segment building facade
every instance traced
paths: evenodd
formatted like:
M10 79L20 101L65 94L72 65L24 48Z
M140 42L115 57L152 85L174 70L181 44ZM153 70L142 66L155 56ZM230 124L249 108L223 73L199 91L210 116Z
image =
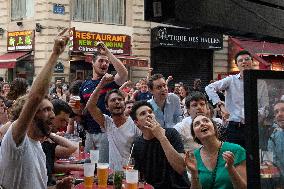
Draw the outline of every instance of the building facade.
M114 48L113 52L124 62L129 71L129 79L135 82L147 75L148 67L152 66L151 49L151 30L161 24L144 21L144 0L112 0L108 1L98 0L49 0L45 1L41 0L0 0L0 56L0 66L0 76L2 76L7 80L11 80L16 77L25 77L32 81L46 62L52 50L53 40L59 32L64 28L73 28L73 31L82 34L80 39L75 40L86 48L85 49L75 50L71 44L59 59L53 77L53 81L61 79L67 82L77 79L83 79L87 77L91 74L91 65L88 61L88 56L94 52L86 47L88 43L91 45L100 40L108 44L109 48ZM212 67L212 77L216 78L219 72L228 72L231 68L228 62L228 39L224 35L223 48L224 49L212 52L210 59L210 63ZM33 43L29 49L25 47L8 49L10 37L13 35L17 35L23 39L30 38ZM115 50L115 47L127 47L127 51ZM123 37L119 38L116 36L125 36L129 41L122 44ZM32 32L31 37L21 36L20 34ZM91 36L100 36L93 40L81 33ZM74 41L77 35L72 35Z

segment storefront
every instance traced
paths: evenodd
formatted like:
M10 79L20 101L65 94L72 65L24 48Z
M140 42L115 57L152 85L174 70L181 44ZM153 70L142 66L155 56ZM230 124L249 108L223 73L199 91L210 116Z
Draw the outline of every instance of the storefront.
M28 83L31 84L33 79L34 73L34 59L33 55L34 49L34 40L35 36L33 30L29 30L27 31L22 31L8 32L7 37L7 53L4 54L0 56L0 69L7 69L6 79L7 81L11 81L17 77L23 78L27 79Z
M79 80L90 78L92 75L92 61L93 53L97 51L96 44L99 42L104 42L105 44L112 53L124 63L130 73L131 73L131 66L142 67L148 67L148 60L139 58L131 56L131 37L127 35L123 34L114 34L93 32L83 31L79 31L73 28L70 33L70 46L69 50L70 58L70 76L69 81ZM115 73L114 67L110 63L109 73ZM129 74L129 78L131 78L131 74Z
M207 85L213 77L213 58L214 50L219 50L223 48L223 36L220 34L216 34L200 31L189 29L165 27L157 27L152 29L151 34L152 39L151 42L151 67L153 67L155 73L160 73L167 77L171 75L174 79L174 82L182 82L188 86L192 86L194 79L199 78L202 80L203 85ZM174 83L170 83L171 86Z

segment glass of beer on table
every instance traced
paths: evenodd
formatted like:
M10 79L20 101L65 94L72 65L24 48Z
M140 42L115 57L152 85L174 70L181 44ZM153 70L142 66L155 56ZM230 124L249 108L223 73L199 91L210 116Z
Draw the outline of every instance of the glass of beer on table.
M132 169L128 169L130 170L126 170L126 189L137 189L138 187L138 170Z
M94 180L94 176L95 164L93 163L84 163L84 184L85 188L92 188Z
M98 187L101 188L107 188L108 174L109 164L107 163L98 163L97 166L97 171L98 183Z

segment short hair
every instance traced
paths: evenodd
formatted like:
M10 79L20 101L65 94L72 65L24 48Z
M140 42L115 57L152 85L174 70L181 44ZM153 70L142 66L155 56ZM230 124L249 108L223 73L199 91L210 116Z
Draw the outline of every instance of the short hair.
M246 50L242 50L240 51L235 55L234 59L236 64L237 64L237 58L242 55L249 55L252 59L253 57L250 52L249 52Z
M147 84L147 79L143 78L144 79L140 79L139 82L141 85L144 84L148 85Z
M153 88L153 81L157 80L161 78L165 79L163 75L161 74L155 74L153 75L149 78L149 79L147 84L150 89L152 90Z
M187 107L189 110L190 106L190 103L193 101L197 101L202 100L206 102L207 104L208 102L206 97L202 92L196 91L194 92L192 92L191 95L187 96L185 100L186 109Z
M16 101L12 104L9 115L10 116L10 120L13 121L17 120L21 112L24 105L28 98L28 95L23 95L25 96L21 96L15 100Z
M130 118L131 116L132 120L137 120L137 116L136 113L137 109L138 109L143 106L147 106L153 110L153 108L151 104L149 102L145 101L138 101L136 102L135 102L132 108L130 114Z
M79 95L80 93L80 86L82 85L83 81L81 80L77 80L75 81L70 84L69 91L72 95Z
M16 78L11 82L10 86L10 90L8 94L7 95L7 99L11 100L15 100L19 97L25 95L28 87L28 83L27 83L26 79L22 78Z
M0 77L0 82L3 82L4 81L3 77Z
M284 103L284 100L279 100L275 102L273 106L273 107L278 104L280 103Z
M118 89L113 89L111 90L106 93L105 100L104 99L105 103L106 107L108 104L108 100L111 94L116 93L124 99L125 98L122 92Z
M200 140L196 137L193 127L193 125L195 118L199 116L197 116L194 118L192 119L191 128L191 134L195 142L199 144L202 144ZM213 119L208 117L211 121L213 124L213 125L215 132L217 138L219 139L218 128L217 129L217 124ZM206 115L205 117L207 117Z
M62 112L66 112L64 113L69 114L71 115L73 113L72 109L68 104L68 103L63 100L59 99L53 99L51 102L53 105L55 115L59 115L61 111Z

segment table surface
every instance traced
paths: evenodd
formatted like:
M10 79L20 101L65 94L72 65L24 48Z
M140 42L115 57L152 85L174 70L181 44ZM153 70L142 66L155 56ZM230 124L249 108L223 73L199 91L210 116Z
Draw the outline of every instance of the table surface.
M77 185L76 184L75 189L85 189L84 184L85 183L82 183ZM153 189L153 187L151 185L147 184L145 184L144 187L144 189ZM98 189L99 188L97 184L94 183L92 188L86 188L89 189ZM108 185L107 189L113 189L113 185ZM124 189L126 187L123 186L122 188ZM141 188L143 187L138 187Z

